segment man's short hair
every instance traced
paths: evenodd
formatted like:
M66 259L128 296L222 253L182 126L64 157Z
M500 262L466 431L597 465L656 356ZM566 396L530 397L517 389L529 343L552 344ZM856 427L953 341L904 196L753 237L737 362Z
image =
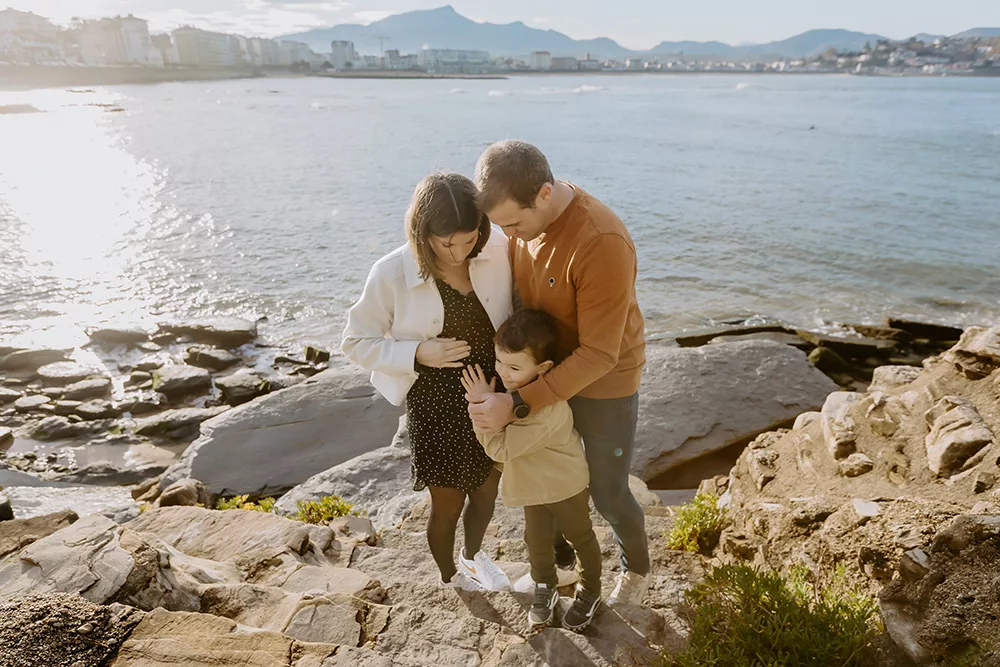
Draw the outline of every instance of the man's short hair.
M547 183L554 184L554 178L545 155L536 147L525 142L513 140L508 140L495 143L488 147L478 160L476 168L476 179L480 194L479 204L481 210L488 212L511 198L522 208L534 208L536 199L541 188Z
M495 344L504 351L516 353L528 350L537 364L547 361L555 361L558 341L558 329L555 319L545 311L532 309L523 309L517 311L500 326L494 338Z

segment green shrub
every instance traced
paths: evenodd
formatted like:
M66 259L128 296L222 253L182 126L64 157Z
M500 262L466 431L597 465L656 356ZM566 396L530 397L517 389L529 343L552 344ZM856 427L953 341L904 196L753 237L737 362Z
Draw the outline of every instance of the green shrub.
M298 506L298 512L294 519L303 522L313 524L325 524L337 518L351 515L360 516L359 512L353 509L353 505L336 496L328 496L316 501L299 501Z
M666 539L666 545L668 549L708 554L714 549L718 542L726 521L726 510L717 506L718 498L712 494L700 493L693 500L679 508L672 528Z
M216 506L216 510L233 510L238 509L268 513L272 513L276 500L270 497L261 499L256 503L252 502L248 502L248 494L242 495L227 499L218 499Z
M865 648L881 630L876 603L873 599L852 589L847 583L843 570L838 571L829 587L818 591L808 580L808 569L795 569L787 576L741 564L716 566L705 580L686 594L690 607L690 641L688 649L679 655L663 655L661 667L803 667L810 665L837 667L861 666Z

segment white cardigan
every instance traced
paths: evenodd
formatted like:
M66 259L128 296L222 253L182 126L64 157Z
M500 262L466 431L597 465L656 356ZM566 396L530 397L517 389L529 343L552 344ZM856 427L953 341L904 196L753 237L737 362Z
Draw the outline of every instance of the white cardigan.
M391 404L401 405L418 376L415 367L416 349L420 342L438 337L444 326L444 309L442 300L434 280L421 278L416 261L408 245L404 245L378 260L372 268L359 301L350 309L342 343L342 351L351 361L372 372L371 382ZM512 277L507 240L502 231L493 227L489 240L477 257L470 259L470 277L474 290L496 329L512 314Z

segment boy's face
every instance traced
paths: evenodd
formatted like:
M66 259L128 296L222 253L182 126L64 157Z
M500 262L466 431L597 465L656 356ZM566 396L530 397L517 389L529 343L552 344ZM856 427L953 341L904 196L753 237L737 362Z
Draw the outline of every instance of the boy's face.
M511 391L519 389L529 384L553 367L553 361L537 363L528 349L517 352L504 351L498 345L495 349L496 353L496 371L502 380L505 387Z

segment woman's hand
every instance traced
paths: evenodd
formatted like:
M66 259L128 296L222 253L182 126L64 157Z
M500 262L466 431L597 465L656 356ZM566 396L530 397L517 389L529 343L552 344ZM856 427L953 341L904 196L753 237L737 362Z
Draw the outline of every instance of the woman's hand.
M438 368L463 368L461 360L467 358L471 353L471 347L467 342L449 338L435 338L419 343L416 352L416 361L423 366Z
M467 394L467 399L472 399L477 397L494 393L496 385L496 378L494 377L492 381L488 382L480 366L478 364L474 367L468 366L463 370L461 379L462 385Z

